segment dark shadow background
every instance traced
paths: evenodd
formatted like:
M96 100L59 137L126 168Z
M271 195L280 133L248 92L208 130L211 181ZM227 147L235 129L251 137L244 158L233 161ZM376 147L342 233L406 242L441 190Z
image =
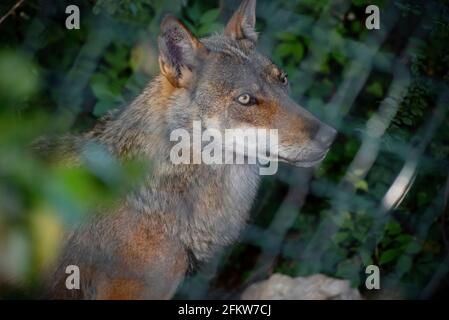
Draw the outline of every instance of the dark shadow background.
M449 252L448 208L449 188L449 121L448 116L449 72L449 3L445 0L421 1L307 0L258 0L257 29L260 33L259 48L288 72L294 98L324 121L339 129L339 136L320 168L310 170L281 166L279 175L265 178L253 208L250 223L239 244L225 250L198 273L187 278L177 294L177 298L235 298L250 284L277 272L293 276L305 276L317 273L350 280L368 298L442 298L448 286ZM40 135L85 131L110 110L125 107L158 72L156 39L162 15L169 12L179 17L199 37L220 30L240 1L166 1L156 0L40 1L36 0L6 1L0 5L0 298L36 297L43 274L60 249L62 234L74 223L83 219L97 206L108 206L139 170L111 165L102 168L86 165L75 169L58 166L35 157L28 145ZM379 265L381 272L381 290L373 292L364 289L365 267L371 264ZM370 3L380 7L381 30L366 30L365 25L365 8ZM81 11L81 30L67 30L65 9L68 4L77 4Z

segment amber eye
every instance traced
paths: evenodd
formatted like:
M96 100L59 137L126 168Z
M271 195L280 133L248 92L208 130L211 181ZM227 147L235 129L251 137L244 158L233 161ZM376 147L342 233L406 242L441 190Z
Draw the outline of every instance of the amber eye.
M280 77L280 82L281 80L282 84L287 85L288 83L288 77L287 73L282 73Z
M248 93L244 93L237 97L237 101L242 105L248 106L252 105L256 103L256 99L249 94Z

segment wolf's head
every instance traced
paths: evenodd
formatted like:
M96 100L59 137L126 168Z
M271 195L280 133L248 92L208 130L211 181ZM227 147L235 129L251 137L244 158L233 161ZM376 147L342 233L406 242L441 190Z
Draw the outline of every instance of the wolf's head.
M255 30L255 0L244 0L225 28L224 32L204 39L198 39L178 20L170 16L166 17L162 23L159 41L160 56L159 60L161 72L171 87L170 91L172 104L170 111L178 126L184 121L201 120L205 128L214 128L219 130L240 128L244 129L251 128L278 129L278 142L276 158L300 166L310 166L322 160L325 156L336 134L334 129L320 121L290 98L288 76L269 59L256 50L257 34Z

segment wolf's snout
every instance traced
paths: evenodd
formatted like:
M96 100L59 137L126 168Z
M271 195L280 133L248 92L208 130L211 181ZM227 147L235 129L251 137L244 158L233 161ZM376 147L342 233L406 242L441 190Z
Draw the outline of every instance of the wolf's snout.
M337 134L337 131L333 128L325 124L321 124L315 135L313 139L317 143L324 149L329 149L335 138Z

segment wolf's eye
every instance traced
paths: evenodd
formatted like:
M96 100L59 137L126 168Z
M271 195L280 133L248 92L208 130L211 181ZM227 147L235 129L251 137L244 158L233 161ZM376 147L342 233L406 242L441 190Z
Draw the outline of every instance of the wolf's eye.
M288 77L287 73L282 73L280 77L280 82L281 80L282 84L287 85L288 83Z
M256 103L256 99L249 94L248 93L244 93L237 97L237 101L241 104L247 106L248 106L252 105Z

